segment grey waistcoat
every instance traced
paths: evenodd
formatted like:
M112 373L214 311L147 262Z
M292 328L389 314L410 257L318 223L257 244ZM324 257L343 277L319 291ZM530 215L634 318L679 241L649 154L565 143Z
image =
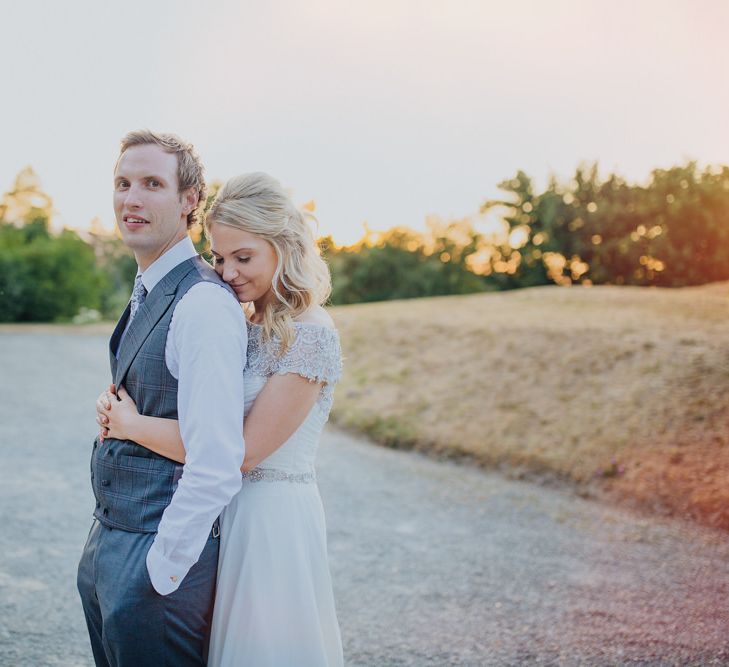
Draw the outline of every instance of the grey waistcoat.
M140 413L149 416L177 419L177 380L170 374L165 362L166 339L175 306L192 286L203 281L214 282L231 291L208 264L198 256L179 264L160 280L139 308L125 336L117 359L115 353L128 319L130 309L128 305L110 340L110 358L113 381L117 387L123 385L135 402ZM146 449L132 441L107 438L100 444L97 437L94 442L91 460L91 480L96 502L94 516L106 526L134 532L155 532L164 510L170 502L183 469L182 465Z

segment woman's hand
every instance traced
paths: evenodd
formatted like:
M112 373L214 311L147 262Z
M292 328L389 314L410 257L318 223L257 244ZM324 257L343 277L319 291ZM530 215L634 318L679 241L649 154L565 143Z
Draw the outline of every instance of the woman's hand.
M100 440L109 437L120 439L134 439L135 427L139 419L139 415L136 405L122 385L118 390L112 384L108 390L102 393L97 400L96 406L97 410L97 422L100 426Z
M111 398L116 392L115 384L111 384L108 389L104 390L99 396L95 404L97 415L96 420L100 427L99 436L100 442L103 442L104 438L108 436L108 430L105 425L108 421L105 413L111 409Z

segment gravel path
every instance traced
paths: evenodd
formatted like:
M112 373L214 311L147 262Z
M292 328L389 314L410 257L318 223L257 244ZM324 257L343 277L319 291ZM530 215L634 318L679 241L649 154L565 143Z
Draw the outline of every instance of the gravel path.
M325 435L320 458L320 484L328 517L331 563L347 665L729 665L729 535L667 521L642 518L577 498L573 494L511 481L467 467L436 462L414 454L386 450L332 429ZM92 499L88 478L88 457L94 428L92 403L107 379L105 338L97 335L0 333L0 660L1 666L92 665L75 579L76 564L90 523Z

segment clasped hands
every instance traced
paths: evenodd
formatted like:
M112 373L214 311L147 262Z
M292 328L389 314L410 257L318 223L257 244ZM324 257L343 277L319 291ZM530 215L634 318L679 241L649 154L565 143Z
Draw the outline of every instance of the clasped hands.
M107 436L117 439L133 439L132 434L134 420L139 414L135 403L123 386L117 388L112 383L108 389L101 393L96 402L96 409L97 415L96 420L100 427L99 438L102 443Z

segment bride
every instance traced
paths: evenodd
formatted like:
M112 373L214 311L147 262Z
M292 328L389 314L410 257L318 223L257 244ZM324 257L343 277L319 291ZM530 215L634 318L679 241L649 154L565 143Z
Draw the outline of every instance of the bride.
M314 469L319 438L331 408L333 389L342 369L338 336L330 317L322 307L332 288L328 268L317 252L313 235L302 213L296 209L277 181L265 174L255 173L233 178L223 186L210 209L205 223L217 272L247 307L248 351L245 372L245 454L242 489L221 515L221 547L208 662L210 666L254 665L258 667L343 665L342 649L327 558L325 520ZM97 400L98 421L105 436L132 440L167 458L184 463L185 453L177 421L140 415L122 386L112 402L113 386Z

